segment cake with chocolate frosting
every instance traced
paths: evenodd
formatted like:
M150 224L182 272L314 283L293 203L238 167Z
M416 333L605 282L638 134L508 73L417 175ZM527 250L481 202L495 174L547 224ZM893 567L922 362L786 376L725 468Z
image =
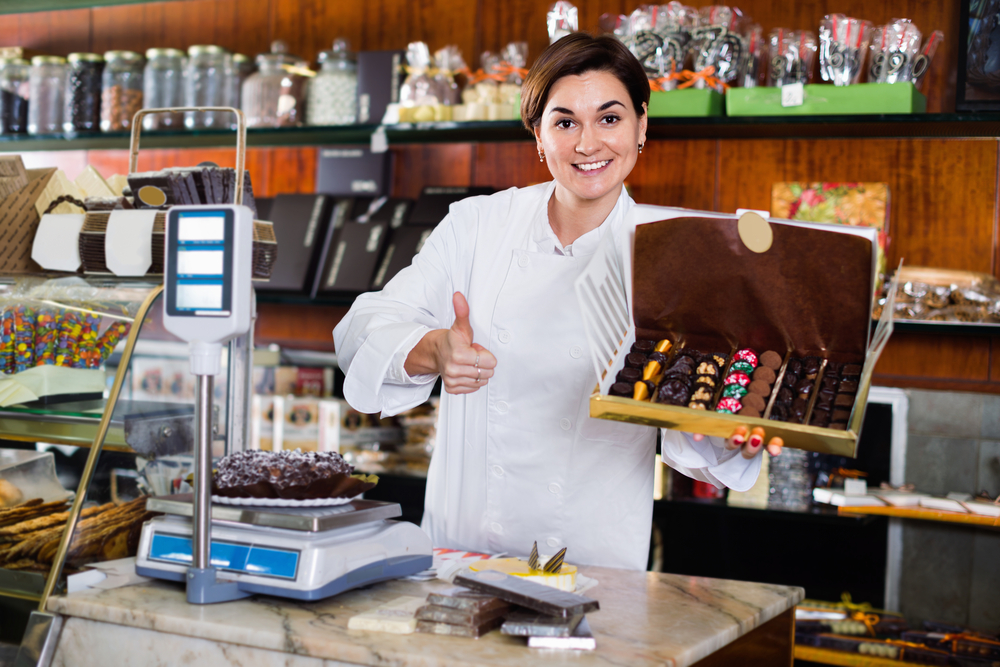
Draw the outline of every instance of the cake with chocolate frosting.
M327 452L282 451L278 452L250 450L234 453L219 460L213 481L213 495L247 498L277 498L299 500L354 497L374 487L378 478L373 475L354 475L353 467L337 453Z

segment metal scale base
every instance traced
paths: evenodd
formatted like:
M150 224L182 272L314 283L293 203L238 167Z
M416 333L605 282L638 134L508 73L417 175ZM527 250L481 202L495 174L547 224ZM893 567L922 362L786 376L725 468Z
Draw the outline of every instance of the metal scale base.
M432 552L429 537L413 524L388 520L401 515L399 504L369 500L356 500L344 505L314 508L249 507L212 504L211 564L218 572L219 579L235 582L242 595L265 594L301 600L318 600L353 588L410 575L432 567ZM147 510L165 513L144 525L135 569L139 575L180 582L185 581L192 562L192 495L153 497L147 501Z

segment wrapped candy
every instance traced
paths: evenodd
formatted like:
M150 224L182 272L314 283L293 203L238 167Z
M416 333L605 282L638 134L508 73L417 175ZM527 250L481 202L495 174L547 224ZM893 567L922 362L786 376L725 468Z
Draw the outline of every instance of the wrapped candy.
M99 314L88 312L83 315L77 349L73 364L74 368L100 368L101 356L97 348L97 340L101 317Z
M809 83L817 47L816 36L810 31L790 31L779 28L769 33L769 66L767 76L767 86L778 87L799 83L804 84Z
M55 364L59 366L73 367L74 359L77 355L77 347L79 338L82 331L82 325L79 313L67 309L60 320L55 355Z
M629 35L629 16L623 15L606 13L599 16L599 27L602 34L612 34L621 41L625 42Z
M557 0L550 8L547 14L547 27L550 40L550 44L555 42L565 36L578 30L578 19L577 8L571 3L564 0Z
M34 359L34 341L36 317L36 313L30 306L19 305L14 308L14 350L15 372L19 373L32 367Z
M866 52L870 45L872 33L872 24L868 21L857 19L841 14L829 14L821 21L819 29L819 60L821 78L838 86L855 84L859 82L864 63Z
M944 38L944 33L939 30L933 32L924 45L915 59L912 68L912 79L915 86L919 87L925 75L929 69L930 65L938 47Z
M131 326L129 323L120 321L113 321L97 341L97 349L100 355L100 361L106 361L110 356L120 341L128 335Z
M436 88L429 74L431 58L428 46L423 42L412 42L408 45L406 57L408 65L406 69L407 75L400 89L400 122L430 122L435 120L434 107L441 102L436 93Z
M699 11L699 25L694 34L691 43L694 54L694 69L696 73L711 73L720 83L714 87L723 89L737 81L748 50L747 40L740 32L746 20L738 9L720 5L701 7ZM705 88L709 84L703 79L696 82L696 87Z
M655 82L654 90L673 90L677 85L679 72L683 71L686 58L686 49L697 20L697 11L676 1L665 5L642 5L628 17L623 41L644 68L648 78Z
M869 74L869 81L879 83L892 83L912 81L913 77L912 73L914 62L920 51L921 33L909 19L897 19L890 23L875 29L871 45L872 56Z
M50 308L39 310L36 321L34 340L34 366L55 365L55 351L61 314L59 310Z
M752 88L758 85L764 70L764 58L766 54L766 44L763 34L763 28L758 24L751 24L745 31L744 36L747 47L746 53L741 70L739 82L745 88Z
M435 96L439 99L441 104L450 106L461 103L461 91L454 74L467 68L458 46L450 45L438 50L434 54L434 62L436 71L433 77L433 85L435 89Z
M0 364L5 374L15 373L14 343L14 309L9 307L4 309L0 318Z

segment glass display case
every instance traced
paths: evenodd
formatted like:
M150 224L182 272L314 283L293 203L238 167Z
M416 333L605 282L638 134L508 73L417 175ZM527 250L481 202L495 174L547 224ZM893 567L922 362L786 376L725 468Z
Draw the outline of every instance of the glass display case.
M13 471L19 468L0 464L0 554L0 615L13 620L10 609L22 609L17 627L24 629L30 609L44 610L48 596L66 590L68 577L94 564L134 555L142 523L151 516L145 509L146 495L183 492L193 450L194 418L194 377L189 373L187 347L162 328L162 286L155 281L86 276L59 277L23 276L0 278L0 365L6 373L0 376L0 441L0 454L12 450L11 459L56 457L59 483L66 493L41 497ZM247 440L252 334L234 340L224 349L222 374L215 379L214 410L215 455L243 448Z

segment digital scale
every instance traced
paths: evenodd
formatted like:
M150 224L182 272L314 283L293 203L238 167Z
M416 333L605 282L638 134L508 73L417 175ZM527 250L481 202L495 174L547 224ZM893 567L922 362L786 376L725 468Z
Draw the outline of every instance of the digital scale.
M143 525L135 571L140 575L186 583L187 602L201 604L227 601L262 593L303 600L316 600L359 586L413 574L432 567L431 539L414 524L389 520L402 514L398 504L359 500L333 507L292 508L211 504L213 377L221 372L221 344L250 331L254 306L251 267L253 217L250 208L238 205L174 206L167 213L164 271L164 327L190 345L191 373L197 376L195 408L196 429L194 494L151 498L146 509L165 513Z

